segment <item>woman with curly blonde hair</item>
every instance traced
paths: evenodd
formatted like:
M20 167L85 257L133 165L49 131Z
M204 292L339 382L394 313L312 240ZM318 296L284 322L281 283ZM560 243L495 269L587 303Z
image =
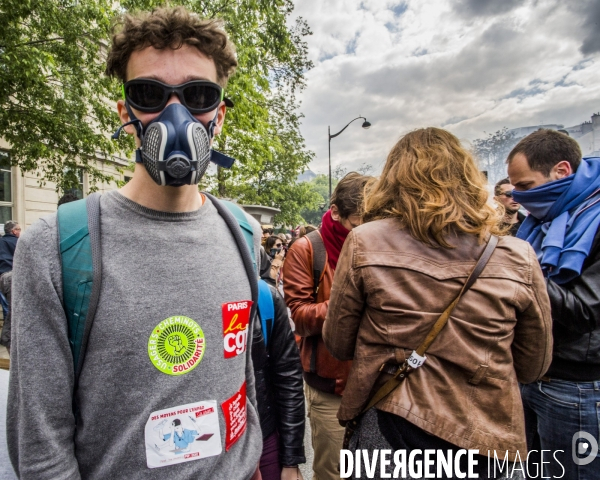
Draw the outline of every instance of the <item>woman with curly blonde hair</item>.
M384 449L412 451L434 449L448 458L463 449L479 450L470 465L481 478L503 478L497 466L488 473L487 457L496 454L513 462L527 457L524 420L518 382L529 383L541 378L551 361L551 323L549 299L535 254L529 245L510 236L502 236L499 213L489 204L485 180L469 153L451 133L437 128L425 128L408 133L392 148L381 176L365 197L364 224L352 230L343 247L335 274L323 337L330 352L339 360L354 360L338 415L341 423L361 418L350 440L350 449ZM446 322L421 358L421 364L413 369L410 361L443 312L459 297ZM372 408L362 412L378 389L404 366L408 369L404 379ZM436 478L461 478L467 471L467 455L456 455L455 468L436 470L441 459L430 469ZM459 293L483 252L492 252L486 266L460 298Z

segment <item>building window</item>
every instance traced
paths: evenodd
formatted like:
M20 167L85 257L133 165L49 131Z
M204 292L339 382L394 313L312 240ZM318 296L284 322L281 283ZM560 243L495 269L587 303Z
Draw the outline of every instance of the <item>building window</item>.
M12 198L12 172L9 153L4 151L0 151L0 223L3 224L12 219L12 209L13 205Z
M78 168L76 172L77 180L77 185L71 188L65 189L64 194L71 194L75 195L79 199L83 199L84 195L83 168Z

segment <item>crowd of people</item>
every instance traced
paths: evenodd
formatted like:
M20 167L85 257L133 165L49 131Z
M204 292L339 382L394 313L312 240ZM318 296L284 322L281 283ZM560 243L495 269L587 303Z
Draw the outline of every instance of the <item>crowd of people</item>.
M203 20L181 7L125 15L115 28L105 73L123 82L123 97L116 105L125 133L134 136L137 148L134 177L120 190L69 201L22 233L16 222L7 222L0 246L0 291L10 270L13 284L6 299L4 343L10 347L10 377L7 418L8 453L16 475L23 479L232 479L299 480L305 459L305 417L310 421L314 480L338 480L347 469L340 452L404 452L404 460L432 450L457 460L449 467L431 466L436 478L600 478L598 405L600 401L600 158L582 158L578 144L566 134L542 129L522 139L507 157L507 178L497 182L491 202L485 179L470 152L451 133L439 128L422 128L404 135L391 150L379 178L351 172L338 182L319 226L304 225L296 234L276 234L236 207L197 189L210 159L226 168L227 157L207 147L221 131L230 101L224 93L236 65L235 49L218 21ZM380 478L359 467L359 453L352 478ZM408 469L401 478L422 478ZM503 460L490 471L490 458Z

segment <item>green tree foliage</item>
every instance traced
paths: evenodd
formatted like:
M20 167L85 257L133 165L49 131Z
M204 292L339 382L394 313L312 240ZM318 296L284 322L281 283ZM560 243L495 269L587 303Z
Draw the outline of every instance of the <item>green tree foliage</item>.
M117 87L104 76L102 58L108 36L113 0L0 0L0 135L11 145L11 161L25 171L37 170L42 180L56 181L60 190L77 186L77 165L83 165L91 175L92 182L109 179L89 161L99 156L109 158L117 148L106 133L115 130L118 122L112 103L107 103L107 99L116 97Z
M292 0L218 0L213 2L191 1L186 5L206 18L220 17L225 19L227 30L236 45L239 65L236 73L230 80L226 94L235 102L235 108L229 110L224 129L216 141L216 148L238 159L232 170L219 169L216 178L207 178L207 184L220 196L234 198L245 204L261 204L279 208L282 212L276 216L275 222L291 225L301 223L300 210L315 207L319 199L306 185L296 182L297 176L306 169L313 157L312 152L307 151L299 129L301 117L298 111L297 93L304 87L304 72L313 66L307 58L307 46L302 37L311 34L303 19L298 19L293 28L287 28L287 20L293 9Z
M303 183L311 190L318 195L318 202L315 206L303 209L301 214L306 223L318 226L321 222L322 214L328 209L329 203L329 179L328 175L320 174L308 182ZM343 175L337 177L334 173L341 174L343 169L337 170L337 169L332 172L332 188L334 190L339 180Z
M304 148L304 142L299 133L297 116L288 114L272 106L269 125L267 124L268 133L265 139L268 143L255 146L265 151L257 157L241 157L234 151L230 153L240 161L232 171L220 170L221 183L215 188L221 195L236 198L247 204L261 204L279 208L282 212L276 216L275 224L296 225L302 222L300 212L303 208L315 206L321 199L304 183L296 182L299 173L304 171L313 155ZM272 105L279 107L278 103L283 97L276 97ZM253 144L249 141L244 145L238 146L252 148Z
M0 123L2 135L11 145L13 162L26 171L38 168L43 179L57 181L61 190L74 185L76 166L83 166L92 176L92 181L108 179L89 162L95 156L107 157L132 147L131 138L122 135L123 143L115 145L109 136L119 124L113 105L119 95L118 86L103 75L105 53L108 42L111 21L115 14L137 10L147 10L164 5L183 5L203 17L225 19L226 28L237 48L239 67L229 83L226 94L235 102L235 108L229 110L223 132L215 140L215 148L239 160L231 171L220 169L214 177L208 176L202 186L222 196L236 199L245 204L262 204L280 208L281 212L276 221L288 224L299 223L301 209L314 207L319 197L305 185L296 183L297 175L305 170L313 155L306 148L299 130L300 116L297 94L304 86L303 73L311 67L304 38L310 32L305 22L300 18L292 28L286 23L293 9L292 0L216 0L209 2L194 0L165 1L153 0L122 0L120 6L111 0L0 0L0 97L2 104Z
M475 156L479 160L480 170L488 172L488 182L493 185L501 179L507 177L506 160L510 152L519 140L505 127L492 134L488 134L486 138L474 140L472 144L472 150Z

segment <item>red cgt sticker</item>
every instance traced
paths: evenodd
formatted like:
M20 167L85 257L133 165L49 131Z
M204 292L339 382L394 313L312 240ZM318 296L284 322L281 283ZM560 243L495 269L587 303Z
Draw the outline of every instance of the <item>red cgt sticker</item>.
M246 382L244 382L238 392L221 404L223 411L226 424L226 451L229 451L232 446L236 443L243 434L245 432L247 420Z
M247 344L250 313L253 302L249 300L247 301L231 302L222 304L223 331L224 345L224 358L233 358L245 352Z

